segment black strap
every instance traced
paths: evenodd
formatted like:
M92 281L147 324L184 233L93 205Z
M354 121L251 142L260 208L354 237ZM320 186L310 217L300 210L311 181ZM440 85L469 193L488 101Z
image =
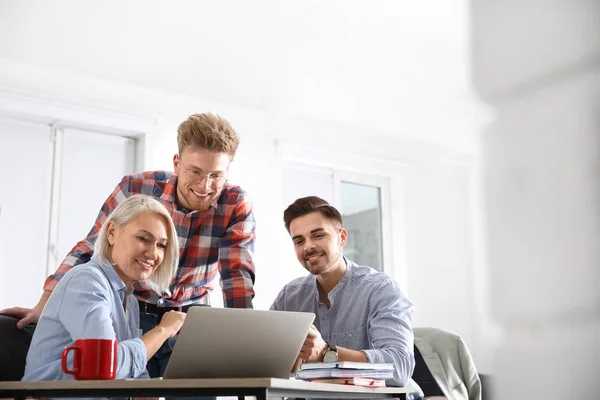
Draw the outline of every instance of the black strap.
M161 315L169 311L178 311L186 313L191 307L198 306L205 306L210 307L210 305L203 303L196 303L184 306L174 307L159 307L154 304L141 301L138 301L139 305L139 309L141 313L150 314Z

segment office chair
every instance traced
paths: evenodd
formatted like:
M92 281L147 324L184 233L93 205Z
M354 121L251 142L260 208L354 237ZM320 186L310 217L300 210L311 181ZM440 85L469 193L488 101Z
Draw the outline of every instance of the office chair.
M464 341L460 336L450 332L435 328L414 328L415 371L413 379L422 389L426 397L443 396L449 399L464 400L482 400L482 392L481 381L477 372L472 358Z
M413 373L412 378L419 386L424 393L425 397L440 396L445 396L444 394L435 380L425 362L417 346L414 346L415 365Z
M24 374L25 364L27 354L32 337L35 329L35 325L30 325L23 329L19 329L15 326L19 319L11 316L4 315L0 315L0 343L3 343L0 347L0 381L20 381Z

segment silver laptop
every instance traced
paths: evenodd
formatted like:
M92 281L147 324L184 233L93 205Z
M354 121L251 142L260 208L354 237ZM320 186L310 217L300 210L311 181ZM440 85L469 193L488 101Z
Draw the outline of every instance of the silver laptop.
M274 377L287 379L315 317L312 313L200 307L191 307L178 337L164 375L164 379L195 378L229 378Z

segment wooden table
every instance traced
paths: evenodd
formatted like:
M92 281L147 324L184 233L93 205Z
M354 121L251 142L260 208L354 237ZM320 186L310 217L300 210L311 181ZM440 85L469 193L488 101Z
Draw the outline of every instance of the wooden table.
M192 396L196 397L237 396L242 400L244 396L254 396L259 400L265 400L270 397L331 398L361 399L366 398L405 398L405 394L413 391L409 388L390 387L386 388L368 388L344 385L320 383L272 378L230 378L226 379L152 379L97 381L48 381L26 382L0 382L0 398L12 397L16 399L23 399L27 397L45 398L62 397L179 397Z

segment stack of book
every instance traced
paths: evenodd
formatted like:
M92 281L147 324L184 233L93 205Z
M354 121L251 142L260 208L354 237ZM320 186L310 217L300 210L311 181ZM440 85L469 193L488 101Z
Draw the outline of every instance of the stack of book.
M300 370L295 373L295 379L326 383L332 383L350 385L373 387L385 387L385 380L394 378L394 368L393 364L383 363L375 363L353 362L346 361L342 362L325 363L323 362L307 363L302 364Z

